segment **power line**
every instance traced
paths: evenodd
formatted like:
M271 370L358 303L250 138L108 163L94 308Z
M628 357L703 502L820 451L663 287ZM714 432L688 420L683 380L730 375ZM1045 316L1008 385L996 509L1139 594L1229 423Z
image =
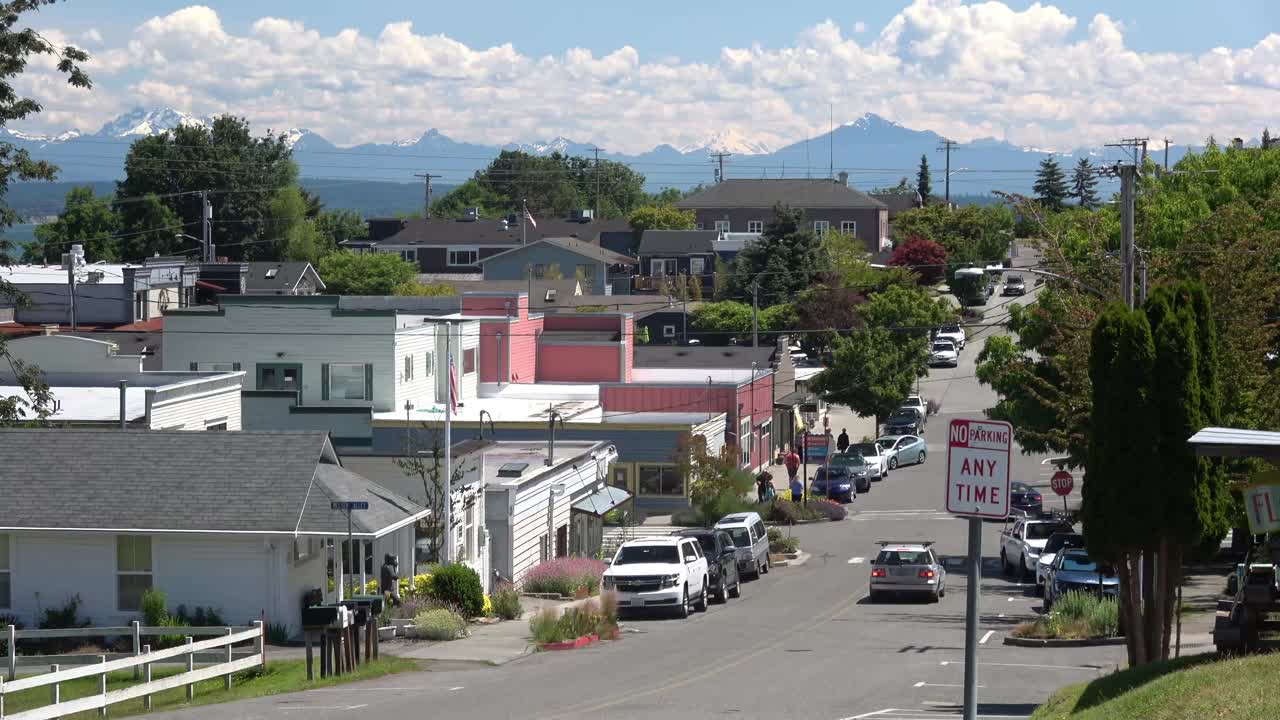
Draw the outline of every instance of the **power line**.
M948 206L950 205L950 184L951 180L950 163L950 156L953 149L959 144L949 139L945 139L941 141L938 149L945 152L945 201ZM927 197L923 199L927 202Z

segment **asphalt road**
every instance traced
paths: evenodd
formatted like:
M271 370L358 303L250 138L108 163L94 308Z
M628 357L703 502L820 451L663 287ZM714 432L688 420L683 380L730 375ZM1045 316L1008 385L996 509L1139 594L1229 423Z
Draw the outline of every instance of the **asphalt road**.
M970 339L959 368L935 371L920 387L926 396L942 399L942 413L932 418L925 433L931 455L924 465L900 468L855 501L847 521L796 527L795 533L812 557L804 566L779 569L743 587L742 597L685 620L642 618L628 620L624 639L570 652L537 654L498 668L437 668L353 686L267 698L167 714L175 718L349 718L354 710L366 716L485 718L809 718L827 720L959 717L964 669L964 595L968 580L959 565L948 565L948 595L937 604L910 601L871 603L867 600L868 562L877 552L877 539L932 539L943 558L961 558L965 552L965 523L944 513L945 426L952 417L979 417L995 398L973 378L973 363L985 339L986 332ZM1040 603L1026 588L998 575L998 523L986 523L983 536L984 576L981 581L979 673L980 717L1024 718L1057 687L1093 678L1123 660L1123 648L1025 649L1001 645L1004 634L1020 621L1033 617ZM1041 457L1016 455L1013 476L1047 488L1049 470Z

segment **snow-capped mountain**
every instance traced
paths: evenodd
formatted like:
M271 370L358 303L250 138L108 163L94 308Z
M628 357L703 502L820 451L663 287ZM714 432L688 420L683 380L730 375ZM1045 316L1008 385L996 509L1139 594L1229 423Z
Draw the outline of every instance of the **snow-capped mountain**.
M103 126L95 135L99 137L121 138L156 135L183 125L208 126L208 121L168 107L149 110L137 108L114 119Z
M763 142L753 140L736 128L731 127L724 130L716 131L701 141L684 145L677 149L683 154L702 153L706 154L717 153L729 153L735 155L766 155L772 152L770 146Z

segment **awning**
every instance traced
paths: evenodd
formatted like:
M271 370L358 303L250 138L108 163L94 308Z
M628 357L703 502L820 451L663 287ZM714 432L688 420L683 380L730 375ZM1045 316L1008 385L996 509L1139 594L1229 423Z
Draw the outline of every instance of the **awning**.
M631 494L620 488L609 486L573 505L572 510L602 515L631 498Z
M775 408L784 408L793 407L804 404L816 402L817 398L816 394L812 392L804 390L798 390L777 398L774 402Z
M1257 457L1280 462L1280 432L1231 428L1210 427L1200 430L1188 440L1198 456Z

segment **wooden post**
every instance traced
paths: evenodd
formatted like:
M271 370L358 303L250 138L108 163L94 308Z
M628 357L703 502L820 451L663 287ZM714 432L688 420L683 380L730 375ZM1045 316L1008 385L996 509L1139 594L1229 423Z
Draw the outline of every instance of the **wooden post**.
M313 632L309 630L304 630L307 677L308 682L314 680L313 655Z
M0 718L4 718L4 694L3 689L5 678L3 675L0 675Z
M8 624L6 633L7 651L7 676L10 681L16 680L16 627Z
M377 630L377 620L373 618L372 623L374 630L372 634L372 655L374 660L378 660L379 656L379 652L380 634Z
M373 615L371 607L367 618L368 620L365 629L365 661L368 662L372 659L373 653L373 638L377 636L377 624L376 619Z
M56 705L60 703L60 684L55 682L50 687L50 702L52 705ZM59 665L54 664L50 666L50 672L56 674L59 670Z
M104 701L107 690L107 674L105 670L99 676L98 690L100 695L104 696ZM105 701L103 707L99 709L99 717L107 717L107 707ZM108 661L106 655L98 655L100 662L104 664ZM137 625L135 620L135 632Z
M328 674L328 647L326 631L322 630L318 632L318 640L320 664L320 676L323 680Z
M188 682L186 686L186 695L188 702L194 701L194 682ZM190 673L194 671L194 653L188 650L187 655L187 672ZM185 643L189 646L193 644L193 639L190 635L185 638Z
M360 663L360 626L353 622L349 629L352 648L351 649L351 654L354 661L352 665L353 669L357 668Z
M139 656L141 652L141 645L140 622L135 620L131 622L132 632L132 645L133 653L135 657ZM134 670L134 681L138 680L140 676L141 668L135 665Z
M266 623L261 620L253 622L258 632L254 642L255 652L261 656L261 663L260 667L264 672L267 668L267 648L265 635L266 629Z
M355 624L351 622L345 630L344 645L346 651L347 669L348 672L355 672L357 664L356 660L358 653L353 636L355 629Z
M232 642L228 642L225 647L225 663L230 664L233 660ZM229 672L224 675L224 690L229 691L231 690L232 682L232 674ZM229 627L225 629L225 635L230 636L233 632L231 628Z
M143 664L143 681L149 685L152 681L152 667L150 662ZM150 694L143 695L143 702L144 710L149 711L152 709L152 698ZM149 655L151 651L150 644L143 646L142 650L144 655Z

